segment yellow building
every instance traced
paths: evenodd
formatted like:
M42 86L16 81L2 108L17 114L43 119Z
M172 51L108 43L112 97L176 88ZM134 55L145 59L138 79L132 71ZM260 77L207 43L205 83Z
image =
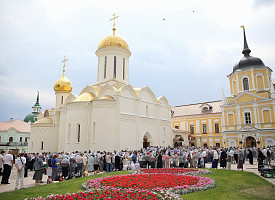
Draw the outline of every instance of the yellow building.
M268 67L264 65L263 61L259 58L250 56L251 51L248 46L246 39L245 30L243 27L244 41L244 48L242 52L244 56L233 68L233 72L228 75L230 86L231 96L218 101L209 102L179 106L173 107L173 127L186 131L193 136L190 140L190 145L199 146L219 146L228 147L232 146L259 147L270 146L275 145L275 92L271 77L272 70Z

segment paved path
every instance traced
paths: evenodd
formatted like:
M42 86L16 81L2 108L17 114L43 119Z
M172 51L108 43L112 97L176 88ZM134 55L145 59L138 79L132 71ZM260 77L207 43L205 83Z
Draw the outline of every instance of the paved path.
M6 185L4 185L0 184L0 193L9 191L13 191L15 189L16 175L16 171L14 167L12 170L11 176L9 180L10 184ZM251 165L246 161L244 165L244 171L252 172L260 176L261 177L259 173L258 174L257 163L255 161L253 165ZM35 171L29 171L28 176L29 177L24 178L24 186L25 188L34 186L34 180L32 180L32 179L34 172ZM275 185L275 178L263 178L270 182ZM43 175L43 181L42 185L45 184L46 184L47 179L47 175ZM232 164L231 170L238 170L237 168L237 164ZM210 168L211 164L207 162L206 167L206 168ZM273 163L274 165L274 160ZM218 169L220 169L219 167ZM0 178L2 178L1 176Z

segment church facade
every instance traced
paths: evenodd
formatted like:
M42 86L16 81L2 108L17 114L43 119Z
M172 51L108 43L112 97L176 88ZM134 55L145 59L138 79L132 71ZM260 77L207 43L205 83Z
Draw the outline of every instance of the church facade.
M239 147L265 147L275 145L275 95L274 86L272 82L272 70L267 66L263 62L260 58L250 56L251 51L248 46L246 39L245 30L243 26L244 42L244 48L242 52L244 56L233 68L233 72L228 75L230 86L231 96L226 98L223 93L222 100L173 107L173 127L190 133L190 145L199 146L219 146L228 147L232 146Z
M90 150L94 151L101 150L110 151L126 149L138 149L149 146L172 146L175 135L172 130L171 109L167 99L164 96L156 98L152 90L147 86L140 88L135 87L129 84L129 60L131 53L128 45L125 40L115 34L115 26L113 29L113 35L108 36L99 43L96 55L98 58L98 71L96 84L86 86L78 96L72 93L72 83L65 76L65 65L66 59L64 59L63 76L54 83L54 88L56 96L56 103L53 109L45 111L43 116L31 125L31 133L29 147L29 152L44 152L79 151Z

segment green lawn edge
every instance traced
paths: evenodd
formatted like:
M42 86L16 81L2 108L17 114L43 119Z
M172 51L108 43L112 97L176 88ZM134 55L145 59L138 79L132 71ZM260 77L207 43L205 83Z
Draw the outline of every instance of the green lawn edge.
M212 178L216 183L216 188L200 192L185 194L180 197L186 200L190 199L194 200L199 199L224 200L231 199L229 200L236 199L240 200L244 199L255 200L261 199L274 200L275 198L275 186L266 180L260 177L253 173L249 172L238 171L218 169L209 169L213 173L204 175L204 176ZM3 200L17 199L20 200L28 198L38 197L40 196L45 197L51 194L60 194L75 193L81 190L81 184L86 182L87 180L113 175L117 175L128 174L128 171L121 171L119 172L105 173L93 176L83 177L65 181L59 183L36 186L19 190L8 192L0 193L0 199Z

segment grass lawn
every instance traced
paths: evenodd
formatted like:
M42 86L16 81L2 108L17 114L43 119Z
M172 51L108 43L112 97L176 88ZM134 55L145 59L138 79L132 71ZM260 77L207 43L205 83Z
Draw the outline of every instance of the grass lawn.
M240 200L245 199L253 200L264 199L275 199L275 186L255 174L249 172L233 171L217 169L218 170L210 170L214 173L205 175L206 176L211 178L216 181L216 188L200 192L193 193L180 196L185 200L188 199L212 199L210 200L220 199L224 200L229 199L231 200L236 199ZM129 173L124 171L122 172L113 172L108 174L106 173L94 176L79 178L58 183L38 186L33 187L15 191L11 192L0 193L0 200L6 200L23 199L28 198L42 196L44 197L51 194L59 194L74 193L79 191L82 183L84 183L88 180L94 178L102 177L110 175L125 174Z

